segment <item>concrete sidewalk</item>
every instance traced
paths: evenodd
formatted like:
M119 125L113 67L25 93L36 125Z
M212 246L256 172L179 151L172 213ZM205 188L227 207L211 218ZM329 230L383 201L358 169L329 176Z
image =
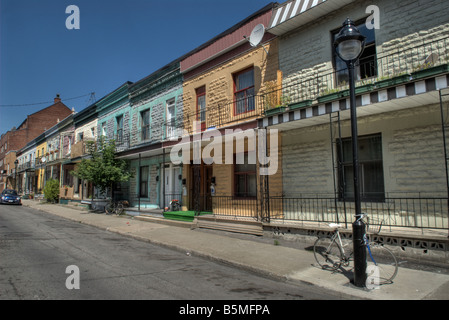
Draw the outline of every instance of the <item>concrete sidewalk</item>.
M103 214L95 214L58 205L41 204L31 200L23 200L23 205L67 219L133 238L180 251L190 255L198 256L227 264L281 280L293 282L298 281L362 299L385 300L449 299L449 275L401 268L393 284L381 286L380 289L371 291L357 288L350 284L351 273L349 269L347 273L333 273L322 270L315 266L314 252L270 244L265 242L246 240L235 237L231 237L224 234L203 232L190 228L188 223L160 223L148 222L129 217L108 216Z

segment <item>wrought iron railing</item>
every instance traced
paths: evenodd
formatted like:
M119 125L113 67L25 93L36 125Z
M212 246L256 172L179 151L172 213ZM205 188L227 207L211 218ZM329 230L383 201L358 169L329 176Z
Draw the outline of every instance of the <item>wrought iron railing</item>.
M360 94L374 90L381 89L428 77L429 74L448 73L449 53L449 37L427 42L415 46L392 50L385 49L383 54L367 57L359 62L357 66L356 94ZM263 104L266 111L282 107L288 107L292 109L307 107L317 102L326 102L349 96L349 89L348 84L341 75L346 69L339 70L329 69L326 64L321 67L317 66L310 69L301 70L294 76L299 80L291 81L285 78L282 88L275 87L263 94Z
M448 208L448 197L443 197L396 195L386 195L385 201L379 202L362 202L362 212L378 221L382 221L383 225L389 227L401 227L427 229L449 229ZM276 219L287 221L338 223L348 226L354 221L355 210L353 202L345 201L332 196L320 196L304 195L306 196L292 197L282 196L274 197L270 197L270 219Z

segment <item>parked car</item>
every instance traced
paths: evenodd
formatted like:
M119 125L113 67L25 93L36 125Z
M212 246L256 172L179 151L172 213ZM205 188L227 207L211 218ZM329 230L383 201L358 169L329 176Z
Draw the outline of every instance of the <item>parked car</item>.
M1 193L0 200L0 204L9 204L22 205L21 198L18 194L16 190L6 189Z

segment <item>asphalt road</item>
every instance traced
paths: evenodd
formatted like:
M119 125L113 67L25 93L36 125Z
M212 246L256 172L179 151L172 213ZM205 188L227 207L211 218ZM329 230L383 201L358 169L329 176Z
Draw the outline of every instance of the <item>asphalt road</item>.
M209 300L275 300L342 299L341 295L308 285L286 283L265 278L245 271L136 240L63 219L25 207L0 206L0 300ZM67 290L66 281L71 285L76 284L76 272L66 270L70 266L76 266L79 271L79 289Z

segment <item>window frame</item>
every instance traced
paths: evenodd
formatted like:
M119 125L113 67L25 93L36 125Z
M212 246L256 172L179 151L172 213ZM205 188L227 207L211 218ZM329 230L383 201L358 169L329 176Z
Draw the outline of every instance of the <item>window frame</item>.
M117 143L121 143L123 142L124 120L124 116L122 115L120 115L116 117L116 125L117 129L116 130L116 141Z
M254 65L250 67L233 74L233 90L234 112L234 116L236 116L256 111L255 110L255 70ZM242 75L249 73L252 72L252 86L246 87L242 89L237 89L238 85L238 78ZM244 100L244 111L238 113L238 103ZM241 93L245 93L245 98L237 98L237 95ZM252 99L252 109L250 109L248 103L249 99ZM253 89L253 95L247 95L247 91Z
M359 154L359 180L361 201L366 202L385 202L385 181L383 152L382 133L358 136ZM338 173L339 197L339 201L354 201L353 188L353 180L349 180L350 188L345 183L347 180L348 176L346 176L348 167L353 173L352 146L352 138L342 138L337 140ZM379 141L379 158L373 159L363 159L360 155L360 148L364 140L373 140L376 139ZM370 193L366 189L365 171L366 165L378 165L377 170L381 173L376 190ZM343 154L345 149L344 144L349 144L348 149L350 151L348 155ZM369 148L374 148L371 144Z
M245 199L257 199L257 164L251 164L247 163L249 160L249 153L245 151L244 156L244 164L237 164L237 154L234 154L234 159L233 172L234 184L233 182L234 187L233 194L234 198ZM249 183L248 176L254 176L255 180L255 187L254 185L255 195L249 195L248 189L250 189L248 183ZM245 192L239 192L239 177L243 176L245 179L244 186L245 184ZM241 166L239 165L246 166L250 165L254 166L254 170L244 171L237 171L237 166Z
M359 81L378 77L377 55L376 36L375 28L371 30L367 29L367 32L372 32L372 37L371 41L368 36L364 50L356 66L356 81ZM339 78L345 78L349 79L349 72L346 64L337 54L334 47L335 39L341 29L341 28L331 31L331 37L332 45L331 43L333 62L334 74L336 87L347 85L349 81L344 80L340 81ZM363 33L366 23L367 17L363 19L357 20L354 24L365 37L367 35ZM369 73L365 66L363 73L361 65L366 66L372 63L372 69ZM370 50L373 51L370 55L366 55ZM365 63L359 63L364 60L368 61Z
M141 121L141 125L140 127L141 133L140 135L141 141L147 141L151 139L151 107L140 112ZM145 124L145 119L149 122Z
M150 178L149 177L150 171L150 167L148 166L140 166L139 169L139 197L140 199L144 198L145 199L149 199L149 182ZM146 175L145 179L143 179L144 177L143 170L144 170L146 169L148 174ZM144 186L144 188L141 187Z

